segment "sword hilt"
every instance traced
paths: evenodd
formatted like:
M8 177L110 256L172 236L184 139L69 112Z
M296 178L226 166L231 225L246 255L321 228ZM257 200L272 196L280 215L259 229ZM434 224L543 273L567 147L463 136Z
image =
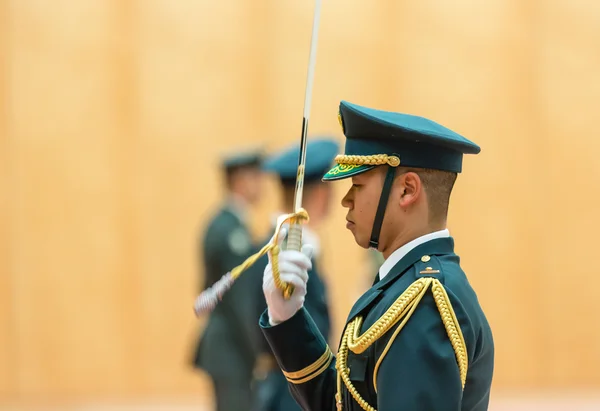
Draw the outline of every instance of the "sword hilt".
M287 235L286 248L288 250L292 250L301 251L302 243L302 224L309 220L308 212L301 208L298 212L285 216L278 224L274 238L276 239L283 222L289 222L289 227ZM289 299L294 291L294 287L292 284L281 282L278 261L279 248L276 247L271 250L272 258L273 277L276 287L281 290L285 299Z
M302 245L302 227L301 223L298 218L294 218L290 221L289 232L288 230L286 249L289 250L301 251ZM289 299L294 291L294 285L287 283L283 283L283 295L285 299Z
M290 224L288 235L286 249L290 250L301 251L302 243L302 227L300 222L294 221Z
M287 249L290 249L290 240L293 247L299 251L301 250L302 236L302 229L301 224L309 221L309 216L305 209L300 209L298 212L280 216L278 220L273 238L256 253L249 257L241 264L235 267L212 286L202 292L197 298L194 305L194 310L197 316L207 313L213 310L222 298L225 293L231 288L238 277L260 259L264 254L271 253L272 272L275 284L283 293L284 298L289 299L293 293L294 289L293 285L281 281L280 277L278 256L280 251L278 243L279 234L284 224L289 223L290 227L288 233L288 238Z

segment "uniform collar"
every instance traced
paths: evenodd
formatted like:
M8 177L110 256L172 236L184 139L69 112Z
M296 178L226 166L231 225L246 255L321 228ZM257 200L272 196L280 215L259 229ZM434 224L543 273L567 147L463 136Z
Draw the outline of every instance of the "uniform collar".
M225 207L235 216L236 216L241 223L245 223L247 219L248 215L248 205L247 201L240 196L232 193L227 198Z
M418 246L434 239L451 237L450 236L448 228L443 230L437 231L423 235L407 243L396 250L384 261L379 270L379 277L382 281L385 277L395 265L413 249Z
M388 275L384 279L377 282L358 299L352 308L347 319L347 322L351 320L365 309L387 288L399 278L412 266L424 256L443 255L454 253L454 241L452 237L443 237L434 239L421 243L413 248L388 271Z

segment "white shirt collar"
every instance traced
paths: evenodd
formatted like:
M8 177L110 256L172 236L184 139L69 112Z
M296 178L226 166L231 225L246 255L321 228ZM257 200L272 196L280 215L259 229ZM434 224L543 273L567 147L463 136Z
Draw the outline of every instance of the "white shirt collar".
M317 258L320 253L320 240L316 232L307 225L303 225L302 232L302 244L310 244L313 248L313 258ZM272 217L272 224L276 226L277 218L281 215L286 213L280 213ZM290 227L287 223L282 226L286 227Z
M426 234L411 241L396 250L384 261L379 270L379 277L381 281L397 263L413 249L426 242L439 238L445 238L450 236L448 229L442 230Z

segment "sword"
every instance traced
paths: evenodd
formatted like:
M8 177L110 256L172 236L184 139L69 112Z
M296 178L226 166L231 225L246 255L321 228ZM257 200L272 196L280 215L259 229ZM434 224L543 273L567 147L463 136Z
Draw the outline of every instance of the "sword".
M194 309L196 316L212 311L241 274L265 254L270 252L274 279L276 285L282 292L285 299L289 298L293 293L294 289L293 285L281 281L279 277L278 257L279 249L277 242L281 229L285 223L289 223L289 231L287 237L287 249L300 251L302 246L302 224L308 221L308 213L302 208L306 155L306 147L309 117L311 106L315 67L321 6L321 0L315 0L315 4L306 83L299 156L294 199L294 212L279 217L274 234L270 242L263 247L259 252L251 256L240 265L236 267L226 274L212 286L203 291L196 299Z

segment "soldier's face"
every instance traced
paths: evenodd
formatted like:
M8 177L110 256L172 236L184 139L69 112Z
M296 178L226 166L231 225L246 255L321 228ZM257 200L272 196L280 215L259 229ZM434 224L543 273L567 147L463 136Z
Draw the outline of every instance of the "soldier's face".
M263 178L263 174L260 169L253 167L249 167L242 170L234 176L235 180L234 179L235 190L244 197L247 202L251 204L256 204L260 199L262 195Z
M352 185L342 200L342 206L348 208L348 212L346 218L347 222L346 226L352 233L358 245L364 248L368 248L371 233L373 226L385 175L385 169L382 167L377 167L372 170L352 177Z
M250 173L248 178L247 193L250 200L252 204L256 204L261 199L263 190L262 191L263 183L263 173L258 169L253 169Z
M405 242L406 235L411 235L427 222L427 206L421 181L419 177L415 172L399 169L396 173L387 203L379 238L379 249L385 256L388 250L395 250ZM368 248L376 213L384 183L387 167L377 167L372 170L352 177L352 186L342 201L342 205L349 209L347 216L347 227L353 234L358 245L364 248Z

